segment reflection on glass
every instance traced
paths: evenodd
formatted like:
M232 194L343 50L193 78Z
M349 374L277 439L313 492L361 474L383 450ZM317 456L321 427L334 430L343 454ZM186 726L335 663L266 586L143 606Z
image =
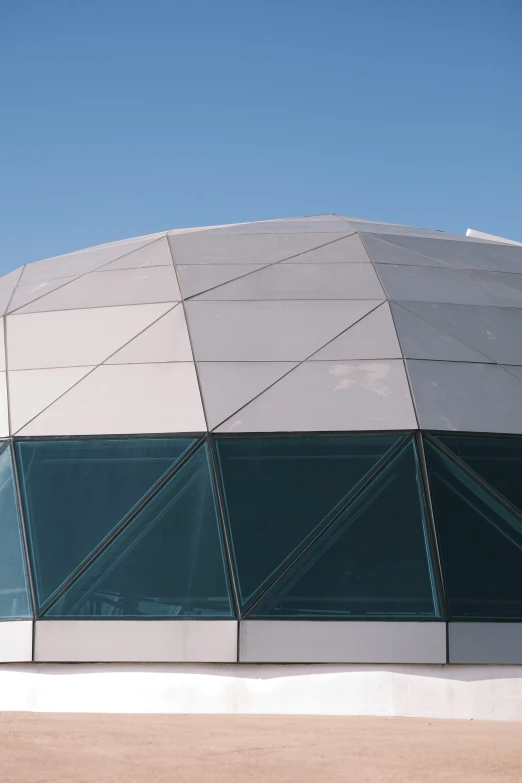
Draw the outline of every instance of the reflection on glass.
M208 461L207 448L204 444L187 461L58 599L44 615L54 617L107 617L111 618L170 617L232 617L232 610L223 554L222 543Z
M452 619L522 619L522 522L497 501L463 470L430 443L426 441L426 454L432 500L440 547L446 592Z
M242 606L248 606L259 592L300 549L325 520L331 516L392 447L400 441L402 436L395 434L380 435L314 436L291 437L218 438L216 442L234 558Z
M511 503L522 512L522 438L518 437L459 435L441 435L436 438L450 450Z
M414 447L411 441L392 459L331 526L327 527L285 574L276 582L253 608L249 617L311 618L392 619L436 618L439 614L438 604L429 550L427 530Z
M99 545L195 441L191 438L129 438L125 439L96 439L21 441L16 444L23 505L29 536L39 607L50 598L61 585Z
M5 446L0 454L0 619L25 618L31 617L30 603L18 512L14 483L10 449Z

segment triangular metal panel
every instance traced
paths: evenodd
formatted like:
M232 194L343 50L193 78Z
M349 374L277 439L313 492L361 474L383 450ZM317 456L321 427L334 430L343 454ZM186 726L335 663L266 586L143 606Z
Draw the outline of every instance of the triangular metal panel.
M199 361L302 361L315 352L379 304L381 300L325 301L212 301L200 301L193 299L185 302L186 313L195 359Z
M205 432L206 426L194 365L191 361L190 362L115 365L100 365L20 431L20 435L113 435L133 433L190 433Z
M434 361L421 361L408 359L406 362L420 428L427 430L459 431L463 432L522 433L522 379L497 364L488 364Z
M16 288L8 308L8 313L12 313L28 304L37 300L49 293L77 279L78 276L71 276L51 281L20 286Z
M416 310L416 303L402 302L391 304L395 325L403 354L405 358L450 361L488 363L488 358L424 320L422 316L413 314L408 308L411 303ZM420 314L425 308L418 308Z
M6 319L8 360L9 370L37 369L58 367L96 365L103 362L171 308L170 304L149 304L123 307L72 310L52 312L8 315Z
M417 424L407 380L402 360L348 362L308 361L301 364L217 428L217 432L264 432L406 430L417 429Z
M228 282L249 274L264 267L260 264L250 264L245 266L241 266L237 264L193 264L191 265L178 265L177 268L178 279L182 295L184 299L190 298Z
M215 234L204 231L196 233L172 236L168 235L175 265L200 264L269 264L291 258L334 241L340 237L338 233L287 233L247 235L237 234Z
M48 369L43 369L11 371L9 375L11 433L15 434L24 426L48 407L91 371L94 367L85 366Z
M522 364L522 309L517 307L504 307L461 305L433 302L429 303L405 302L405 307L426 321L493 361L503 364Z
M179 304L138 335L125 346L110 357L105 364L117 364L157 362L177 362L192 361L192 352L186 324L183 306Z
M69 283L18 310L19 313L26 313L141 304L181 301L181 297L173 265L152 267L106 271L95 271L81 276Z
M362 241L371 260L375 263L414 266L444 266L435 260L419 253L407 249L397 244L386 237L368 233L362 235Z
M159 266L172 266L172 260L167 238L165 236L151 243L101 267L99 271L118 269L129 269Z
M303 263L308 264L319 263L317 264L348 263L369 263L370 260L358 235L353 233L317 249L308 251L284 261L285 264L298 264Z
M85 274L109 262L127 254L154 241L158 237L150 236L95 247L71 253L34 262L26 265L20 280L20 285L25 285L46 282L60 278Z
M24 267L20 267L0 277L0 316L4 314L7 310L23 271Z
M372 264L293 264L279 263L268 266L242 277L214 288L194 298L201 300L241 300L245 301L264 300L347 300L384 298L384 294Z
M296 362L199 362L198 367L198 376L209 430L213 429L251 401L296 366Z
M402 354L388 303L384 303L356 323L311 357L310 360L332 360L393 359L402 358Z

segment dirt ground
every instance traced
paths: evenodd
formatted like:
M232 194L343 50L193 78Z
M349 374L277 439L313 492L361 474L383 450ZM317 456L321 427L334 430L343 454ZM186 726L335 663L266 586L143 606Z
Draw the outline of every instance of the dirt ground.
M344 717L124 715L93 715L0 713L0 783L121 783L244 783L251 781L270 783L344 782L351 783L451 783L522 783L522 723L510 723Z

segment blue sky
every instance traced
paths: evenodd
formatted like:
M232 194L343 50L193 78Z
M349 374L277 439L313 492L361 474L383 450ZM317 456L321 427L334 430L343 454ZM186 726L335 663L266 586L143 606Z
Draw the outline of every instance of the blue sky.
M172 228L330 212L462 232L469 226L522 241L522 3L518 0L110 0L2 0L0 11L0 74L2 119L0 125L0 271L41 258L104 242Z

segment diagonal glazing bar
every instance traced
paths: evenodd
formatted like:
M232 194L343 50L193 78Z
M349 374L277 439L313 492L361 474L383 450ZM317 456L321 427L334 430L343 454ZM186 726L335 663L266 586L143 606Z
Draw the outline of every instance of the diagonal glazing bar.
M469 466L464 462L459 459L456 455L437 439L437 436L431 433L424 433L425 440L441 452L486 492L490 496L498 503L507 510L522 523L522 512L487 482Z
M319 538L323 536L335 523L352 503L361 495L374 479L411 441L412 435L404 435L376 464L373 468L364 478L325 519L323 523L307 541L304 545L285 565L275 578L271 579L269 583L264 585L260 593L243 611L244 618L248 617L254 608L261 602L264 597L295 565L303 557Z
M198 438L183 454L179 459L150 489L141 500L114 528L101 544L90 555L70 576L60 587L39 609L37 616L41 618L56 602L85 571L97 557L101 555L114 540L132 521L174 475L180 470L203 443L206 439L206 434Z

